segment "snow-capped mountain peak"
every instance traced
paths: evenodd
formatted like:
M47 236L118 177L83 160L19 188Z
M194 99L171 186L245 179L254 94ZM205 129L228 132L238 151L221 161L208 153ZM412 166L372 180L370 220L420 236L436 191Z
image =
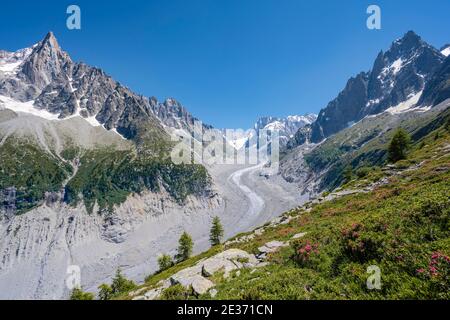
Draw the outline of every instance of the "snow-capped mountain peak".
M362 72L348 80L347 84L334 100L330 101L326 107L322 109L317 120L311 125L310 136L310 141L318 142L360 120L367 116L381 113L388 109L393 112L404 111L415 107L412 102L418 102L417 98L424 89L426 84L433 75L441 66L445 58L441 52L424 41L414 31L409 31L401 38L394 41L386 52L381 51L375 59L372 69L367 72ZM296 139L301 142L307 139Z
M34 45L33 47L21 49L15 52L11 52L0 50L0 79L2 76L16 74L21 64L26 60L33 50L37 45Z
M249 140L252 138L256 130L256 135L258 136L260 130L264 130L273 131L277 130L280 138L280 145L284 146L293 135L301 128L312 123L317 119L317 115L311 113L304 115L292 115L282 118L275 117L271 116L262 117L258 119L254 126L254 130L248 130L234 140L229 143L235 145L237 149L241 148L249 144Z

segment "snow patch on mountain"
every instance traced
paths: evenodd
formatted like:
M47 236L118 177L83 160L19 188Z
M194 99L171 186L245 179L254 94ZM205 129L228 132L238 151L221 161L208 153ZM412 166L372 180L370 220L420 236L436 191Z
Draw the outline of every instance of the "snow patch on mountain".
M402 102L395 106L389 107L386 111L392 114L396 114L405 112L410 110L415 107L422 93L422 91L419 92L414 94L415 93L409 94L408 99Z
M33 106L34 101L22 102L17 101L8 97L2 96L0 94L0 107L3 109L9 109L15 112L27 113L49 120L58 120L58 115L49 112L45 110L38 109Z
M386 77L388 74L392 73L392 75L395 75L402 69L403 65L404 62L402 58L399 58L396 60L390 65L382 70L380 76L379 74L378 79L382 79Z
M29 114L48 120L55 121L59 121L76 117L80 117L86 121L94 127L103 126L94 116L88 117L83 117L78 113L63 119L59 118L59 115L50 112L44 109L39 109L34 106L34 102L33 100L26 102L21 102L5 96L0 95L0 109L8 109L13 111L17 113L25 113Z
M0 51L0 71L6 75L14 75L18 70L20 65L26 60L33 50L36 45L29 48L21 49L15 52Z
M444 56L448 57L450 54L450 45L448 45L442 49L441 52Z

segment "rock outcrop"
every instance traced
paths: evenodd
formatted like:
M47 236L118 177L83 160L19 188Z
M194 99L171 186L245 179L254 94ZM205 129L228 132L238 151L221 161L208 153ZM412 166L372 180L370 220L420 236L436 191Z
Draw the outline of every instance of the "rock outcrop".
M191 289L195 295L201 295L210 292L213 296L218 292L209 290L214 287L214 283L208 278L219 272L223 272L223 276L227 278L231 272L244 268L257 268L265 265L265 263L259 260L253 255L239 249L228 249L209 258L201 260L191 267L186 268L176 273L169 278L169 282L163 281L155 288L148 290L145 294L136 296L136 292L130 293L134 300L152 300L157 299L164 289L170 286L179 284L187 289Z

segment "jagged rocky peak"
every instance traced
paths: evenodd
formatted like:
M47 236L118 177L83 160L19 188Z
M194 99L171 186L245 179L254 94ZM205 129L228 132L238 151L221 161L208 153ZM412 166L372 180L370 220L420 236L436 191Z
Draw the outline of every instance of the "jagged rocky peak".
M441 66L445 58L441 52L424 41L414 31L408 31L403 37L393 42L389 49L385 52L381 51L375 60L371 72L362 72L348 81L345 87L334 100L329 103L319 114L317 121L312 124L310 136L312 142L319 142L325 138L353 124L366 116L380 113L392 108L394 110L399 106L405 110L417 103L426 84L433 75ZM307 140L303 138L299 141Z
M421 37L414 32L410 30L401 38L393 42L391 47L388 52L395 57L404 56L422 46L429 46L423 41L422 41Z
M193 132L194 128L194 123L200 120L193 116L180 102L173 98L169 98L165 99L163 103L159 103L156 98L152 97L150 100L150 107L152 111L159 119L164 125L170 128L175 129L181 129L185 130L189 132ZM202 127L205 129L212 128L210 125L204 124L202 122Z
M370 77L368 85L368 104L362 114L363 116L378 113L405 100L409 97L420 92L424 87L426 82L430 77L438 68L443 61L443 55L436 49L424 41L416 34L412 31L409 31L400 39L393 42L389 50L385 53L380 54L374 64Z
M68 54L61 49L53 33L49 32L46 36L33 50L30 55L23 64L22 71L23 75L33 84L40 89L42 89L56 79L66 77L68 72L70 72L72 62Z
M4 57L0 63L0 95L4 95L15 99L24 102L35 99L45 87L57 79L61 79L66 78L73 64L68 54L61 49L53 33L49 32L42 41L28 48L20 50L11 54L3 54Z
M34 108L48 111L62 119L73 116L79 116L86 119L93 126L102 126L109 130L115 129L124 137L132 139L138 135L143 135L145 131L153 130L154 136L161 136L166 135L159 121L152 112L149 99L136 94L113 79L101 70L82 63L74 63L67 53L62 50L53 33L49 32L41 42L26 50L23 61L18 61L13 73L0 73L0 94L17 101L32 103ZM2 56L8 56L11 61L10 54L3 53Z

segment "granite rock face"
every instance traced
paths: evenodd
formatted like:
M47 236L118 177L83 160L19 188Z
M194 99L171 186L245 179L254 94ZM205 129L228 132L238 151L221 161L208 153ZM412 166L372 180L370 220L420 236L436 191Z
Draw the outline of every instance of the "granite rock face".
M427 83L425 87L422 95L417 105L427 106L426 107L438 105L440 103L450 98L450 56L448 56L442 65L429 81Z

